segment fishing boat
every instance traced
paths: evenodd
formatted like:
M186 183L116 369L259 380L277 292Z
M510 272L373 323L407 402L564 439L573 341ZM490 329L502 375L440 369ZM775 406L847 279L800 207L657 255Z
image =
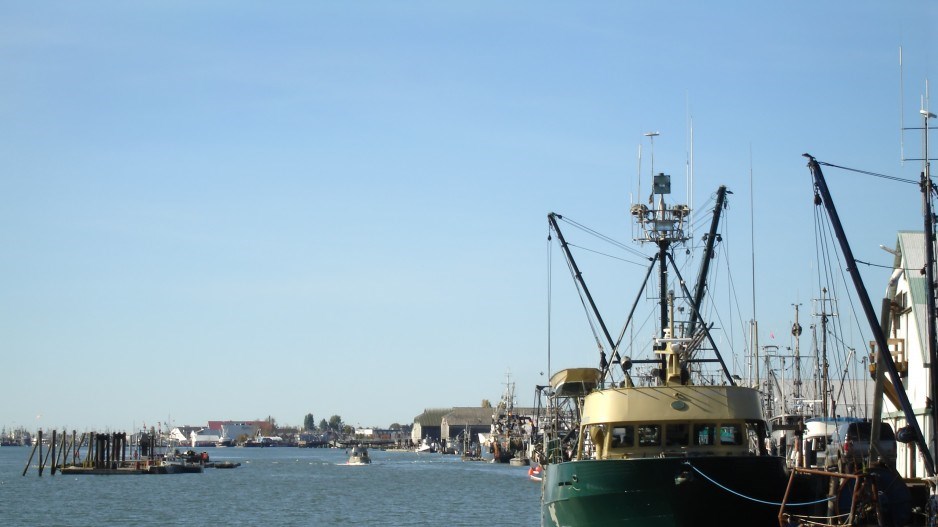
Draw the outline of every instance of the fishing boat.
M208 461L208 456L190 450L183 453L176 449L172 450L157 458L150 463L148 469L149 473L154 474L169 474L192 473L199 473L203 472L203 463Z
M424 438L423 441L414 448L414 451L419 454L424 454L435 453L439 452L439 444L429 438Z
M758 389L738 385L729 371L700 313L709 265L718 236L716 231L728 191L720 186L695 292L689 292L674 260L673 250L688 239L683 229L691 210L685 205L667 206L664 196L670 193L670 176L657 173L649 203L633 205L630 212L640 227L638 241L652 243L657 249L618 341L612 339L559 226L560 214L548 214L551 230L563 251L600 348L599 367L562 369L550 377L547 410L553 421L543 435L541 524L546 527L603 525L682 526L702 525L745 526L778 524L779 507L791 481L790 505L814 506L818 484L801 477L792 479L784 458L766 450L767 427ZM650 343L651 359L632 359L631 353L648 353L620 345L656 267L658 291L656 305L660 322ZM707 364L719 366L721 380L701 373ZM630 371L638 364L651 369L647 375ZM701 357L708 348L716 358Z
M491 431L487 438L488 450L492 457L490 462L497 463L509 463L513 466L525 466L529 465L528 451L533 431L533 420L525 413L530 413L530 409L524 409L516 407L514 390L516 384L510 380L510 374L506 374L505 390L493 413Z
M364 446L356 445L351 449L347 464L350 465L363 465L370 464L371 460L367 450Z

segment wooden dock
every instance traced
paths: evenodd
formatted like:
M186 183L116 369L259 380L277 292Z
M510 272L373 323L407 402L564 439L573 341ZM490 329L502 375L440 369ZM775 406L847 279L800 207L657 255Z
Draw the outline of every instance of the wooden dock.
M163 454L156 454L153 433L142 435L137 445L129 445L127 433L83 433L80 438L74 430L69 441L68 433L62 432L60 441L57 432L53 430L49 448L43 456L43 432L39 429L37 438L23 472L25 477L38 451L38 474L40 478L48 465L50 474L54 476L57 471L66 475L129 475L201 472L203 468L235 468L241 464L228 461L210 462L205 451L200 455L192 451L172 457L177 461L170 463ZM84 447L84 455L79 455Z

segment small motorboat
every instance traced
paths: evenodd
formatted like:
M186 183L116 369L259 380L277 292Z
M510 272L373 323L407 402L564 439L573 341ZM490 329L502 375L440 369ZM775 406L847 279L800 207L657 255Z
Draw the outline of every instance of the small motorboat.
M350 465L361 465L370 464L371 462L367 449L362 446L358 445L354 446L350 452L349 458L347 464Z

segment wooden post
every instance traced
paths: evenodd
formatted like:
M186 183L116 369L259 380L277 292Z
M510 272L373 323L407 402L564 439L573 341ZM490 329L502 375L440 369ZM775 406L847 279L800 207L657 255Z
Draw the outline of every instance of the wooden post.
M38 449L39 456L37 460L39 464L38 471L39 476L42 477L43 465L42 442L42 431L40 428L37 433L38 435L38 439L39 451Z
M90 442L89 446L86 452L86 455L84 459L78 458L81 462L82 466L87 466L87 459L89 458L91 449ZM80 449L84 444L87 433L83 431L78 447L75 449L78 453Z
M58 470L60 470L65 467L67 463L68 455L68 438L67 431L63 430L62 438L61 453L61 463Z
M54 453L55 447L56 435L56 431L57 430L53 429L52 437L52 441L50 443L50 448L46 452L46 454L42 463L40 466L40 476L46 465L48 465L50 457L50 454Z
M32 450L31 454L27 462L23 472L22 476L25 476L29 468L31 462L37 450L38 446L41 443L35 443Z
M56 469L56 462L57 430L53 428L52 433L52 438L50 444L50 449L47 455L50 455L52 460L52 465L50 469L50 475L54 476Z

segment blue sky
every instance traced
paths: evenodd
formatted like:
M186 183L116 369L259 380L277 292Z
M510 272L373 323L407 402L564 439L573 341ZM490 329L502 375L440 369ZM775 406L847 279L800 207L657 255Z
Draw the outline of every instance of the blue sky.
M339 413L350 425L377 426L409 421L427 407L468 406L499 398L509 371L521 404L531 404L534 386L547 378L547 212L555 211L626 242L631 236L628 203L637 186L637 150L646 131L661 131L655 143L655 168L678 176L674 199L682 201L692 120L696 202L704 203L721 183L732 189L725 250L733 255L742 318L751 318L752 257L755 253L756 310L763 334L788 334L794 304L817 296L810 182L802 152L828 162L914 179L922 167L900 161L900 115L916 126L920 98L938 66L931 30L938 20L934 3L834 2L739 3L653 2L102 2L9 2L0 7L0 167L0 342L2 349L0 426L128 429L142 423L202 424L210 419L274 418L287 425ZM894 245L896 230L920 228L918 188L829 170L828 178L858 259L889 265L892 258L877 245ZM596 350L568 276L554 276L552 366L592 365ZM623 275L615 286L593 285L617 317L636 293L634 279ZM886 288L884 270L863 269L874 299ZM904 106L900 112L899 45L904 52ZM906 134L906 154L918 156L920 137Z

